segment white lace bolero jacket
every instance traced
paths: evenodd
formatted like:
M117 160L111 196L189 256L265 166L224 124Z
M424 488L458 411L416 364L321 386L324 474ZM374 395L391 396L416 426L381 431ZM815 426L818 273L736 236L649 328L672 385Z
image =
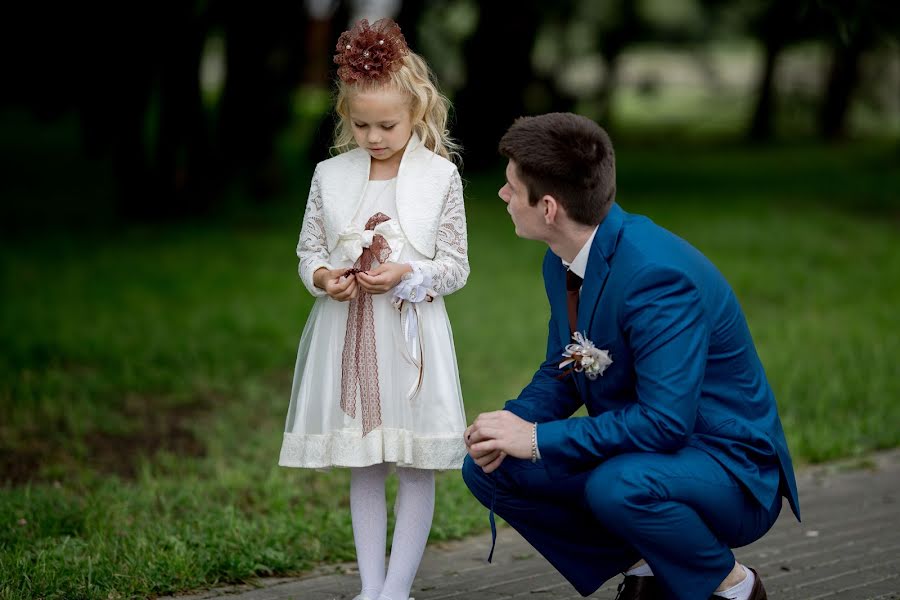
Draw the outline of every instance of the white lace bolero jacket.
M396 197L399 224L409 242L418 253L432 260L415 261L415 265L431 278L431 289L442 297L463 287L470 271L467 255L467 236L461 178L454 164L426 148L414 133L403 155L397 176ZM328 259L337 244L340 234L353 218L364 195L369 178L370 157L365 150L357 148L319 163L314 172L297 250L299 276L313 296L324 296L325 292L313 285L313 272L322 267L333 269Z

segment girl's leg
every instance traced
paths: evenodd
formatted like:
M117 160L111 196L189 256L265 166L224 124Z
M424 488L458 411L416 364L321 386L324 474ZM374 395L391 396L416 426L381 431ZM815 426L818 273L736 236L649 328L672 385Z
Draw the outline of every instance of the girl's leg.
M432 522L435 494L433 471L409 468L397 468L399 486L396 510L396 521L387 576L381 594L380 600L407 600L426 545Z
M385 580L385 560L387 519L385 495L385 481L389 468L388 464L384 463L365 467L351 469L351 488L350 499L352 522L357 558L362 585L361 595L372 600L377 599L382 590Z

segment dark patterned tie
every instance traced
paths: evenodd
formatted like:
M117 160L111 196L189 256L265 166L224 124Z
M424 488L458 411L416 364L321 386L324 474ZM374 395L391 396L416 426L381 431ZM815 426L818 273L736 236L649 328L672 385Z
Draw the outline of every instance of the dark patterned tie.
M571 332L574 333L576 329L579 297L579 293L583 279L569 269L566 273L566 295L568 314L568 318Z

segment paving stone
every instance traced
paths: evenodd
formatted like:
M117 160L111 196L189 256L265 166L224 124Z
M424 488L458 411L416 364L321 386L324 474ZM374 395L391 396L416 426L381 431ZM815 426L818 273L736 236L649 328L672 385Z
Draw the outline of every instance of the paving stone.
M759 570L771 600L900 600L900 449L876 455L871 468L860 469L842 464L804 470L798 475L803 522L797 523L786 503L776 525L762 540L735 551L737 558ZM500 527L493 565L485 562L490 546L489 533L461 541L428 546L411 595L417 600L574 600L582 598L553 568L510 527ZM324 567L300 579L261 579L258 587L235 586L160 600L351 600L358 591L358 576L353 564ZM610 581L589 597L595 600L614 600L619 578Z

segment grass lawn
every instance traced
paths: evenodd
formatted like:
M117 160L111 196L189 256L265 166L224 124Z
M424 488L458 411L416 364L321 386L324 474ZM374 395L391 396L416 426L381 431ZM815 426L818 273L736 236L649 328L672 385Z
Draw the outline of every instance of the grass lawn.
M353 559L346 471L285 470L276 466L297 340L311 302L296 277L295 246L305 191L291 201L206 222L163 227L130 227L103 234L58 228L0 241L0 345L0 486L0 573L0 598L115 599L161 594L273 574L300 573L317 563ZM692 242L719 266L740 297L775 393L796 463L817 462L900 445L900 384L895 361L900 352L900 245L900 179L895 148L848 146L693 149L623 148L619 154L619 201L626 210L645 214ZM466 288L448 299L469 417L499 407L525 384L544 353L547 311L540 275L542 245L517 239L496 194L503 173L466 174L472 275ZM439 477L433 542L486 529L486 512L471 498L457 473Z

